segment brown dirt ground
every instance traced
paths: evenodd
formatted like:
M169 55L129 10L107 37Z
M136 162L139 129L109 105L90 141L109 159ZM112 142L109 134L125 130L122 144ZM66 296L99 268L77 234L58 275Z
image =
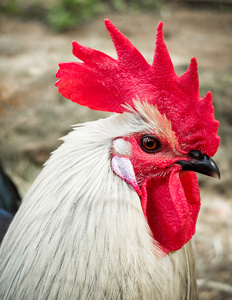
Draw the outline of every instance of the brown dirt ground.
M197 259L197 268L199 281L200 299L205 300L232 299L232 220L231 173L232 155L229 149L231 145L232 105L231 99L232 85L232 11L201 10L187 7L170 5L163 7L160 14L113 14L99 17L79 27L62 34L56 34L51 32L41 23L8 18L4 16L0 16L0 138L1 142L0 157L9 174L13 177L23 196L40 170L43 163L49 157L49 153L61 143L57 139L66 134L70 129L70 125L99 118L109 114L91 111L87 108L78 106L62 98L54 87L57 64L61 61L70 61L75 60L71 53L71 43L74 39L83 44L105 52L115 58L115 52L108 34L105 29L103 21L105 17L109 17L123 33L128 36L149 62L152 62L155 38L155 28L160 20L164 20L164 36L178 75L186 70L192 55L197 58L199 67L200 89L202 97L208 89L213 90L216 117L221 121L220 134L222 138L221 146L215 157L222 174L222 181L211 178L199 177L202 194L202 207L195 236Z

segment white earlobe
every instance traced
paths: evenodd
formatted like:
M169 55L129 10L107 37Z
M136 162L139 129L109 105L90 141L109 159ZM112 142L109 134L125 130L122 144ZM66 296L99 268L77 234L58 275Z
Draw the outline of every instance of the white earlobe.
M128 158L124 157L114 156L111 163L112 164L112 168L116 175L117 175L122 179L131 185L134 189L140 196L141 192L141 191L137 183L136 177L134 171L133 166L131 162Z

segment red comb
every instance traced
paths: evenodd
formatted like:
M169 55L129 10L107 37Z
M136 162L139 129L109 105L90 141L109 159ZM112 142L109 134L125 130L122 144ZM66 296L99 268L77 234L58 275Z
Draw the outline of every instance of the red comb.
M157 106L161 114L165 114L172 124L172 128L176 133L184 151L188 152L194 149L210 156L214 155L219 145L219 138L217 135L217 131L219 123L214 119L214 109L212 103L212 96L210 92L202 99L199 94L199 85L196 59L192 58L189 68L182 76L178 77L175 72L173 65L164 41L162 29L163 23L159 23L157 30L156 46L154 58L152 65L148 64L142 55L122 33L106 18L105 23L106 27L110 34L117 53L118 59L116 60L101 52L81 45L74 41L73 44L73 54L83 62L60 63L60 68L56 75L60 79L56 84L61 94L68 99L95 110L121 113L127 110L121 104L128 104L133 107L135 98L141 101L145 101Z

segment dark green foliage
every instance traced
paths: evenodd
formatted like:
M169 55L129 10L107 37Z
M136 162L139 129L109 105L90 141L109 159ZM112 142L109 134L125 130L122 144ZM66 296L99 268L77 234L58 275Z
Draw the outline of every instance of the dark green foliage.
M58 4L51 8L48 14L48 19L51 26L53 30L58 31L63 31L74 26L83 22L90 19L94 16L105 11L104 5L102 1L92 0L60 0Z
M20 10L18 5L15 0L3 0L1 1L0 2L0 12L5 14L12 15L18 15Z
M144 11L157 10L162 0L99 0L59 0L59 3L50 10L49 15L49 21L51 26L53 30L58 31L63 31L74 26L83 22L90 19L96 15L107 12L114 11Z
M0 12L9 15L19 17L25 20L31 19L38 20L48 25L53 30L57 32L65 31L92 18L97 15L113 12L134 12L145 11L154 12L159 8L162 0L57 0L53 6L45 4L39 0L26 1L24 5L16 0L0 0Z

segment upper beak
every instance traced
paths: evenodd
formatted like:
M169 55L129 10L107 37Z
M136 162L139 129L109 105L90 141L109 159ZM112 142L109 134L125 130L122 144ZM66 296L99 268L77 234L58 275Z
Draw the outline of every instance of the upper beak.
M193 171L206 175L220 179L220 172L215 162L209 156L204 154L204 155L199 151L194 150L189 152L189 155L192 159L188 161L182 160L176 161L175 164L179 164L182 168L182 170Z

